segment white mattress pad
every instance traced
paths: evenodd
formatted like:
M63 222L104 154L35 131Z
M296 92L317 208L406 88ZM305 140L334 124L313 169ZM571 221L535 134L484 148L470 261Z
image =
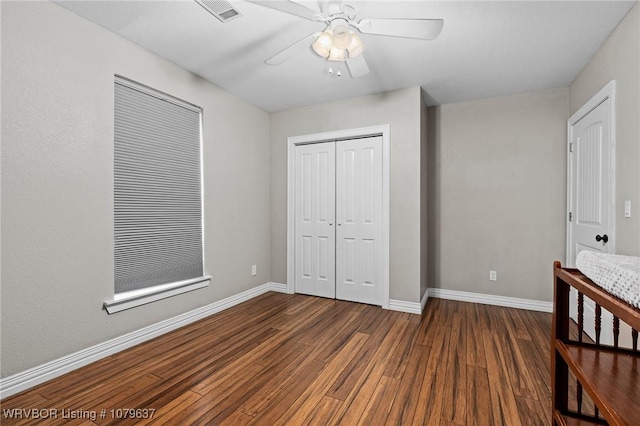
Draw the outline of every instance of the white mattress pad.
M640 257L600 253L583 250L578 255L576 259L576 267L596 284L608 292L625 301L636 308L640 308Z

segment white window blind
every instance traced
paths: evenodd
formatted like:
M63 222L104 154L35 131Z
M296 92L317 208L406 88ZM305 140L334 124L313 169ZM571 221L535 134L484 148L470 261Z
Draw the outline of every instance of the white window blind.
M199 108L123 79L115 78L114 182L115 246L115 294L203 277L203 264L201 166L201 112Z

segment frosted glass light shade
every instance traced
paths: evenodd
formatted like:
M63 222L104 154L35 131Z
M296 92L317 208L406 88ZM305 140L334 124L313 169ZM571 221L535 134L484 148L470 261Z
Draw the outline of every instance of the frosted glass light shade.
M329 55L327 59L330 61L345 61L346 59L345 50L337 48L338 47L332 47L329 52Z
M361 54L364 50L364 44L363 44L361 39L356 33L352 32L351 33L351 43L347 49L350 58L353 58Z
M337 24L333 30L333 43L334 47L341 49L346 49L350 46L352 39L351 33L348 28L348 25L342 24Z
M318 38L313 42L312 46L313 50L320 56L325 58L329 57L330 51L332 49L333 41L333 35L331 30L327 30L318 36Z

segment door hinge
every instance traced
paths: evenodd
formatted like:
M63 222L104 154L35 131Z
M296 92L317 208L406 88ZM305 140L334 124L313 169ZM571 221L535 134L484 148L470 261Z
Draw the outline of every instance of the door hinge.
M569 220L571 223L572 219L572 212L569 212Z
M573 143L569 143L569 152L573 152Z

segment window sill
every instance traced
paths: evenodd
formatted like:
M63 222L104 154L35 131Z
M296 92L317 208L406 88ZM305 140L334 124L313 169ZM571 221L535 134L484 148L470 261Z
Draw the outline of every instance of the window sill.
M104 302L103 306L107 313L111 314L180 294L209 286L211 275L199 278L168 284L156 286L147 289L137 290L116 294L113 300Z

